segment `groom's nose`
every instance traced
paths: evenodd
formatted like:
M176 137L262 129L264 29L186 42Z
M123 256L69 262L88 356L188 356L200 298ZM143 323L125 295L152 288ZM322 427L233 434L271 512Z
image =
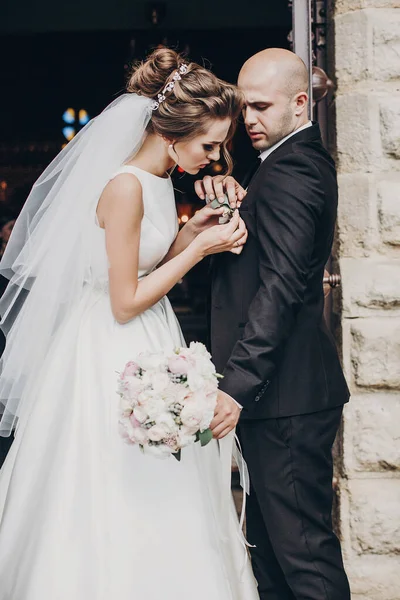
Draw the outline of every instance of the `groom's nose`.
M254 111L251 107L247 106L246 108L245 106L243 113L244 119L246 126L250 127L256 124L258 120L256 115L256 111Z

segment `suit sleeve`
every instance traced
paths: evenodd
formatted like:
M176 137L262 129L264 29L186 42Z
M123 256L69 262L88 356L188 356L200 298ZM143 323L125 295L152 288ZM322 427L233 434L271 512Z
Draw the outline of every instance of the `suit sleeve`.
M261 184L256 201L256 224L259 247L259 289L250 306L247 322L242 339L237 342L225 369L219 387L245 407L260 399L267 388L277 367L282 350L294 327L297 314L303 303L311 261L317 224L324 207L325 197L319 171L309 159L301 154L292 153L277 160L270 168L265 177L265 183Z

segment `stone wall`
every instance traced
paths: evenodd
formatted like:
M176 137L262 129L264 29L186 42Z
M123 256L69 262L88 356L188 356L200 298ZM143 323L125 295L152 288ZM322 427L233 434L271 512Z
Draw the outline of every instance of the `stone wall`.
M333 12L335 63L337 83L336 107L336 148L339 174L340 202L338 225L338 256L342 279L342 345L345 370L352 393L352 400L345 410L344 420L342 473L339 478L341 529L345 559L354 599L377 600L400 600L400 0L334 0Z

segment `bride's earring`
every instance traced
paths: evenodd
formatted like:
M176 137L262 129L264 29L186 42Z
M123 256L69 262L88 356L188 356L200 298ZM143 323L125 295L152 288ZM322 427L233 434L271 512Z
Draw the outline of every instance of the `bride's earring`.
M174 159L177 165L179 159L177 154L175 150L175 143L173 142L168 145L168 149L173 151L176 156L176 159L174 156Z

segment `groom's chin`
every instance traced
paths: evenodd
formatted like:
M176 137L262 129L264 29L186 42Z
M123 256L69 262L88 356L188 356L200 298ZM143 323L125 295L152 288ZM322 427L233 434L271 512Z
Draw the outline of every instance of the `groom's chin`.
M266 149L265 146L265 140L251 140L252 146L254 149L260 152L264 151Z

